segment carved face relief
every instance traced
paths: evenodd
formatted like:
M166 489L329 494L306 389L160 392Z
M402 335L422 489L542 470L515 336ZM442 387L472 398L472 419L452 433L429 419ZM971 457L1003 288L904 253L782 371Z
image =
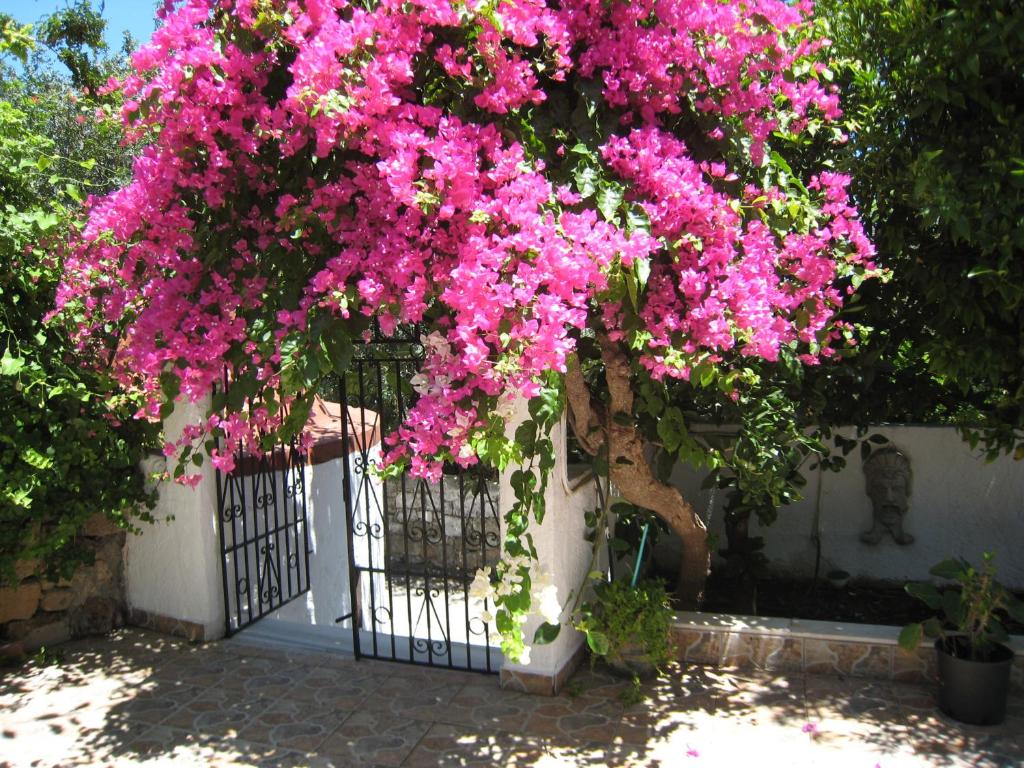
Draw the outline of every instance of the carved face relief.
M900 521L907 510L909 503L909 478L903 473L897 470L880 471L868 477L867 493L872 502L875 515L880 521L887 525L892 525Z
M898 544L904 545L912 542L914 538L903 530L904 518L909 507L911 473L909 458L893 446L876 452L865 462L866 490L873 507L873 521L871 529L861 535L861 540L869 544L877 544L889 533Z

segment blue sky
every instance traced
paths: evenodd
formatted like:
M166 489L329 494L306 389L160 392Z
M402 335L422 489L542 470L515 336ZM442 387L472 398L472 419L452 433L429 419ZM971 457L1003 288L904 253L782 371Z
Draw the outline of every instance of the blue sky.
M155 1L151 0L104 0L103 16L108 22L106 33L107 44L114 50L120 47L123 30L129 30L139 43L149 38L154 28ZM73 4L73 0L0 0L0 13L6 13L22 23L35 23L43 16ZM102 0L93 0L93 7L99 9Z

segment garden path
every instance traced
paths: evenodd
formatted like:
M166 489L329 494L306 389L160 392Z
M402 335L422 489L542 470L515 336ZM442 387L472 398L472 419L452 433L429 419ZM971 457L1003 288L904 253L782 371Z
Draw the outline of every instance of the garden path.
M679 668L643 687L644 700L629 704L630 684L584 667L559 697L547 698L500 690L495 677L262 647L240 638L198 646L138 630L122 630L107 638L78 641L60 648L60 663L7 670L0 678L0 766L223 765L354 767L383 766L586 766L812 768L1004 767L1024 765L1024 698L1015 696L1007 724L991 729L959 725L936 712L932 692L919 686L797 675L743 675L697 667Z

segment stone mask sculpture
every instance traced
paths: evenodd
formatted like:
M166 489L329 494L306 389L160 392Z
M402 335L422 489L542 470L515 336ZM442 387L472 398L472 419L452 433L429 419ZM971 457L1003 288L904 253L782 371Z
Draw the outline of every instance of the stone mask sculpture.
M860 541L870 545L877 545L889 533L898 545L910 545L915 538L904 530L904 519L909 506L909 498L911 490L911 469L909 457L894 447L886 447L872 454L863 466L866 479L866 491L874 509L872 527L861 534Z

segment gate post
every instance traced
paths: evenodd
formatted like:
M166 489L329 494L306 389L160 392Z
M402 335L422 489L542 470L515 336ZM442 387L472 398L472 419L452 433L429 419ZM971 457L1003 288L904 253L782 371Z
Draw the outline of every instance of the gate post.
M556 695L574 671L584 654L584 637L567 624L570 595L580 588L589 567L590 547L584 538L585 530L584 513L596 506L596 495L590 481L574 486L569 482L566 442L566 424L564 419L552 430L551 439L555 447L556 461L545 494L546 513L542 525L531 522L530 528L542 570L550 574L552 583L556 586L558 599L563 606L562 629L557 639L548 645L534 645L531 638L544 619L532 614L524 628L527 645L531 647L530 663L526 665L504 662L500 674L501 687L542 695ZM505 533L504 513L513 505L514 497L510 482L511 475L518 467L507 467L500 479L500 515L503 538ZM519 397L509 424L510 435L527 417L527 402Z
M125 547L126 592L130 624L184 637L194 642L221 638L225 632L224 604L217 517L218 513L216 473L210 461L205 461L202 467L193 468L202 478L195 490L169 481L160 485L157 506L152 512L155 523L142 525L142 535L128 535ZM186 424L198 422L205 416L208 401L197 403L178 402L164 425L168 440L177 439ZM161 470L164 459L160 456L154 456L143 462L146 473Z

